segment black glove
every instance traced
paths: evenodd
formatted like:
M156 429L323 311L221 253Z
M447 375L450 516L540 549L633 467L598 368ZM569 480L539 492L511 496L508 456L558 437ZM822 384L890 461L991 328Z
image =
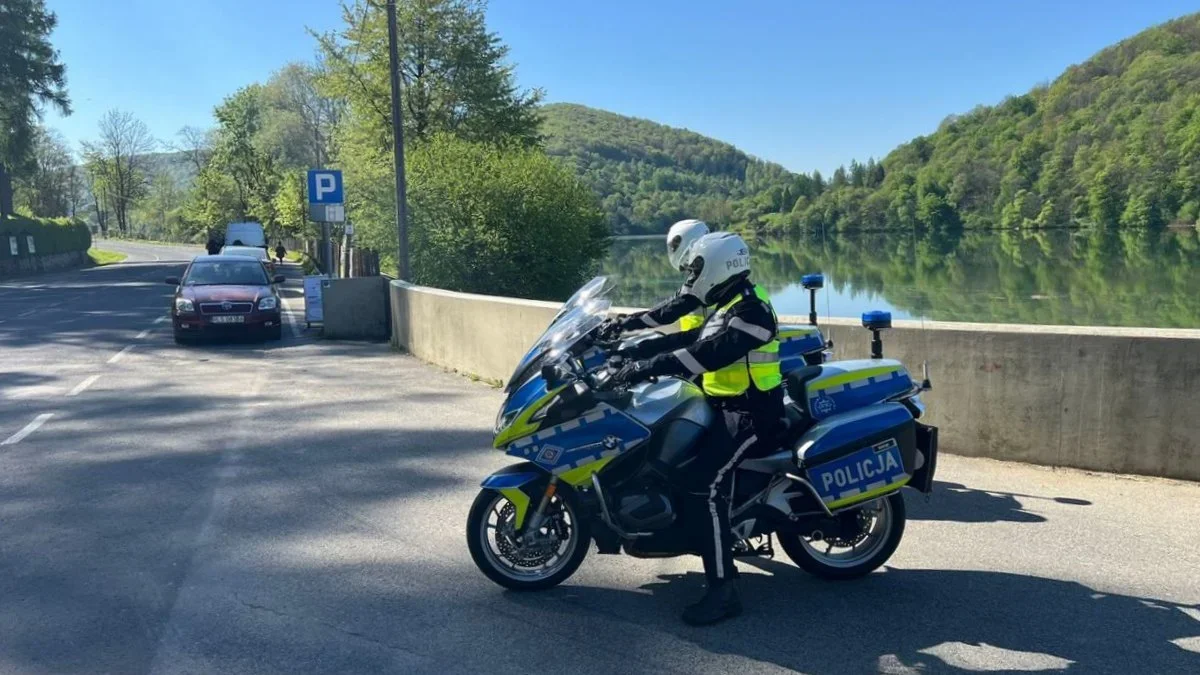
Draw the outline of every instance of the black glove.
M603 342L611 342L618 339L623 330L623 324L625 319L625 315L618 315L604 320L597 333L597 338Z
M654 360L637 360L626 363L618 372L613 375L613 383L619 385L632 385L650 378L658 374L658 370Z

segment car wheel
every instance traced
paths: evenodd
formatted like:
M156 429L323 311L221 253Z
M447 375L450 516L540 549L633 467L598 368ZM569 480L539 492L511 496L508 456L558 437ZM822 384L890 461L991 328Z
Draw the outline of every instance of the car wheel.
M175 331L173 336L175 344L180 345L184 345L188 344L188 339L178 331Z
M282 339L282 324L277 324L269 330L268 335L268 339L274 341L278 341Z

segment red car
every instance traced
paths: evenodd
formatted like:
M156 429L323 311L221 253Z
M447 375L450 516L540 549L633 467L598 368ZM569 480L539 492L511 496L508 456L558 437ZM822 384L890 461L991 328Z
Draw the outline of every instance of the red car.
M180 344L199 336L259 336L277 341L282 336L281 303L275 285L284 282L284 276L271 277L260 261L240 256L197 256L188 266L181 278L167 278L166 283L177 286L172 306L172 317L175 341Z

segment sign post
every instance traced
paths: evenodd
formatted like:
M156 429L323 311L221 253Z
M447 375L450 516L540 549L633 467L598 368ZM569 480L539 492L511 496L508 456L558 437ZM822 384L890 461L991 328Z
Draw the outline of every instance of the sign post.
M305 299L305 321L310 325L315 322L323 324L323 291L329 284L333 274L334 266L331 227L333 223L345 222L344 194L341 170L321 169L310 169L307 173L307 180L310 220L321 224L323 253L325 269L323 275L309 276L304 279Z
M345 222L344 195L341 170L310 169L307 174L310 220L321 223L323 252L326 274L332 275L335 262L332 255L333 247L331 235L331 224Z

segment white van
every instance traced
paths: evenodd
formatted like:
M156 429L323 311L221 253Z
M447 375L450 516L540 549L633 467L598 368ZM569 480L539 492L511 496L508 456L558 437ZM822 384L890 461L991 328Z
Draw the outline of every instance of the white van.
M259 223L251 222L244 222L240 223L231 223L227 226L224 243L227 246L245 246L261 248L265 250L268 246L263 226Z

